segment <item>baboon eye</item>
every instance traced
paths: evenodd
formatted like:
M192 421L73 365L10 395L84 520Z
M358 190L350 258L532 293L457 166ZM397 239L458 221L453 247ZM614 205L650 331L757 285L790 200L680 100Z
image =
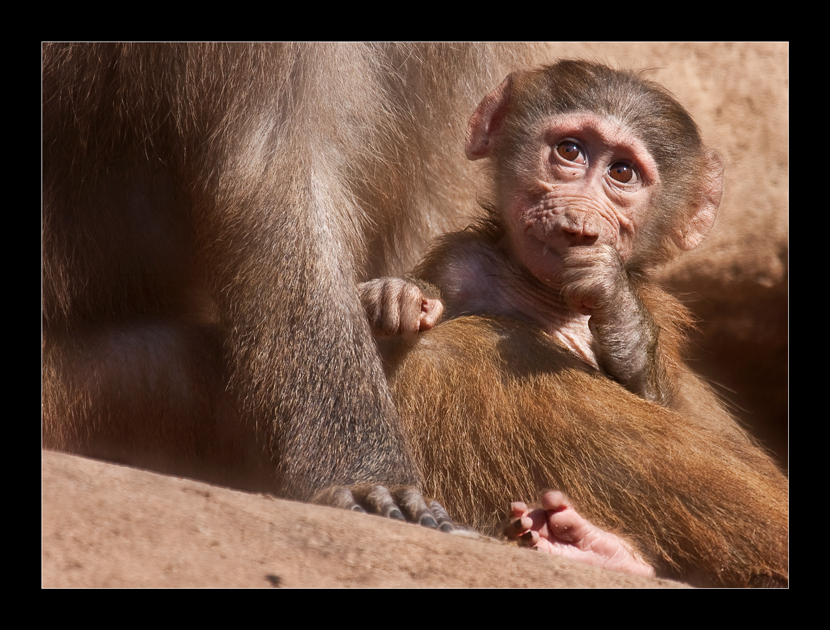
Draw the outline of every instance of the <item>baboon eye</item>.
M615 180L622 183L629 183L635 178L636 174L635 170L629 165L623 162L619 162L612 165L609 170L610 176Z
M562 141L555 148L556 152L565 160L574 162L578 160L582 153L580 145L572 141Z

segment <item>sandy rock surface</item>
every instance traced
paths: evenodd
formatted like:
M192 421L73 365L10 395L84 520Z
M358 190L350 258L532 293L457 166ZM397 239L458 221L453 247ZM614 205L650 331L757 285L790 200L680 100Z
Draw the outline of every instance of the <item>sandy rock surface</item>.
M467 539L377 517L276 499L55 452L43 451L43 490L42 585L47 588L170 587L332 588L337 587L395 588L596 587L672 588L683 585L669 581L640 578L581 565L503 543Z

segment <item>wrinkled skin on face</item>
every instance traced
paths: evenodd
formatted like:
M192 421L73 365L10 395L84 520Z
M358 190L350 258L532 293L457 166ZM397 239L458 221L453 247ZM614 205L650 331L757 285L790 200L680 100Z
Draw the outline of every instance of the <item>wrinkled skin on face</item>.
M661 383L660 368L652 360L657 342L655 327L630 282L625 269L651 216L661 184L659 166L639 136L614 117L579 111L544 116L522 135L520 151L508 150L506 159L500 150L505 138L499 124L513 96L509 77L477 110L470 122L466 154L472 159L492 157L496 160L497 178L496 203L503 234L496 246L506 260L530 275L539 283L502 281L504 299L479 300L491 304L503 303L502 313L535 322L588 363L600 367L636 394L657 402L666 402L668 395ZM482 278L504 277L483 265Z
M555 286L565 258L571 248L607 245L615 250L623 263L630 257L639 229L647 217L654 193L660 183L657 165L642 142L633 134L612 120L589 113L559 115L542 121L536 134L536 145L528 148L525 161L512 180L501 192L499 202L506 230L502 246L542 282ZM598 304L585 304L586 311Z

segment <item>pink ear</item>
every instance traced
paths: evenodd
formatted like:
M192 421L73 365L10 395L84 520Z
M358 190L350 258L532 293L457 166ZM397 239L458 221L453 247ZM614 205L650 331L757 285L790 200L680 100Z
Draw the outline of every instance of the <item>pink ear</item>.
M465 153L468 159L475 160L487 157L491 154L496 144L498 128L506 113L511 94L513 82L513 72L503 80L501 84L487 95L478 106L468 125Z
M683 224L676 227L672 235L672 239L679 248L688 251L698 246L709 233L714 225L723 191L723 176L724 166L721 158L715 151L709 151L704 158L705 162L701 178L703 183L698 192L697 203L684 218Z

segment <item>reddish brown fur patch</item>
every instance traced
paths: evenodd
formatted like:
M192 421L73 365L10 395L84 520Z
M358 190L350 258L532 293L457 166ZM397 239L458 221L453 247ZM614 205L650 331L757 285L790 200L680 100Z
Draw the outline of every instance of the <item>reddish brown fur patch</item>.
M569 496L585 518L630 538L660 574L702 584L743 587L758 579L786 579L788 568L788 501L786 480L771 461L723 411L703 423L640 398L585 365L545 335L528 326L508 320L472 317L451 320L422 335L417 344L391 374L392 389L424 477L424 491L440 500L456 519L496 535L508 500L534 500L543 488L557 488ZM699 401L705 408L718 407L713 398L700 396Z

